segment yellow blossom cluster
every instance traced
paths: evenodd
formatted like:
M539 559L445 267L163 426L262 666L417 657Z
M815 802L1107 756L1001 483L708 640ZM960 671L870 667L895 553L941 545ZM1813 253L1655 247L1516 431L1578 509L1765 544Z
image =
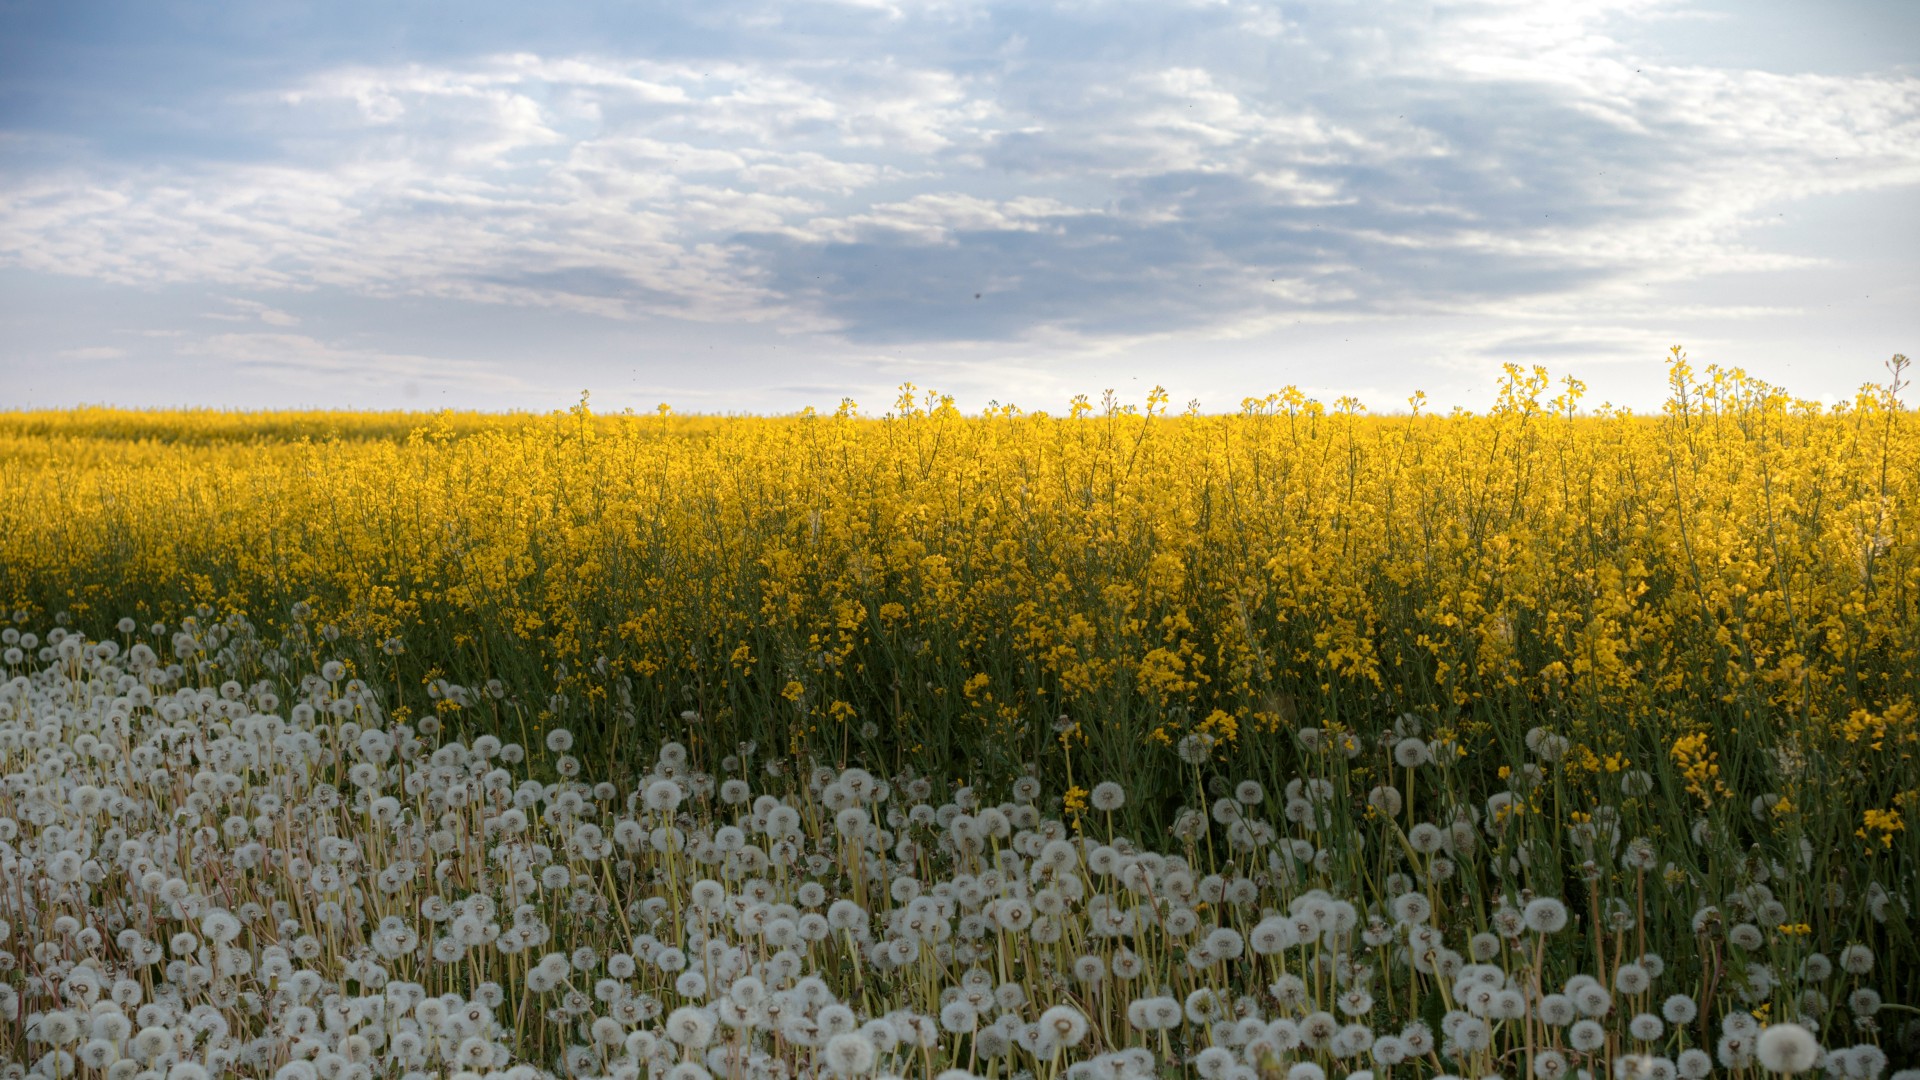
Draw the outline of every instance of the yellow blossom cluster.
M431 660L540 688L545 723L564 715L590 732L695 713L717 745L745 736L843 749L863 739L1009 768L1046 752L1054 716L1084 719L1092 759L1103 767L1195 735L1235 748L1312 723L1407 708L1459 728L1464 747L1490 747L1499 712L1565 717L1568 774L1596 784L1634 760L1660 756L1705 712L1801 732L1810 751L1855 768L1916 749L1913 670L1920 670L1920 547L1910 543L1920 502L1920 421L1884 386L1833 406L1797 399L1736 369L1695 369L1676 351L1668 407L1654 416L1582 401L1579 381L1510 366L1486 411L1375 416L1350 399L1328 406L1290 387L1222 415L1083 399L1060 417L998 404L975 416L909 385L883 416L845 402L833 413L728 418L570 410L548 415L67 411L0 414L0 605L89 619L207 604L273 619L298 601L354 639L395 643L366 662L376 674Z
M1696 733L1678 738L1673 745L1671 753L1688 793L1700 801L1703 807L1709 807L1717 799L1729 794L1720 780L1720 767L1717 760L1718 754L1708 749L1707 736L1703 733Z

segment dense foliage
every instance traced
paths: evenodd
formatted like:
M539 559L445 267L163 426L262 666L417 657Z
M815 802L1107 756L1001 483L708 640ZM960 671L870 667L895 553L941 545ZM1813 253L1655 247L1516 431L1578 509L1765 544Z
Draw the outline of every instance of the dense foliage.
M571 731L555 727L533 748L489 734L447 739L436 715L405 723L309 635L264 640L244 617L195 615L96 642L62 628L0 631L12 675L0 692L0 1077L203 1080L235 1073L286 1080L534 1080L537 1076L751 1080L891 1078L1314 1080L1389 1077L1676 1080L1824 1071L1835 1080L1876 1080L1914 1052L1909 896L1870 858L1834 862L1809 845L1750 853L1704 816L1683 837L1663 836L1643 804L1655 781L1634 769L1596 799L1571 797L1554 777L1552 809L1569 814L1567 873L1524 825L1571 745L1540 727L1525 735L1531 762L1482 802L1452 740L1427 738L1411 713L1371 740L1300 728L1305 770L1276 791L1213 765L1204 745L1181 745L1196 787L1170 833L1141 842L1115 832L1126 789L1104 780L1077 799L1026 775L997 802L942 778L801 765L742 745L705 772L672 741L627 785L583 782ZM1352 761L1394 770L1362 796ZM441 683L443 698L469 702L505 691Z
M370 875L381 830L426 826L459 805L432 792L490 775L480 736L533 749L533 764L565 766L522 804L557 832L540 846L549 866L579 818L608 834L656 780L679 782L682 820L656 814L622 855L567 853L595 956L707 947L678 913L699 876L672 859L721 831L786 840L830 895L893 917L862 875L912 879L955 900L943 919L1078 875L1076 902L1105 894L1096 863L1145 859L1153 902L1134 924L1149 962L1138 994L1077 998L1062 989L1082 954L1001 946L992 984L1018 983L1023 1003L991 1012L1016 1045L1028 1001L1070 1001L1117 1053L1132 1001L1213 987L1267 1022L1306 1002L1284 997L1260 965L1199 965L1186 934L1140 929L1178 909L1240 935L1312 907L1315 1009L1352 988L1380 1003L1350 1014L1392 1024L1437 1023L1458 1006L1431 977L1442 954L1536 1007L1547 983L1580 975L1618 989L1622 966L1654 966L1702 1022L1576 1052L1567 1069L1713 1052L1725 1016L1795 1017L1835 1049L1844 1035L1903 1051L1890 1035L1920 995L1920 955L1909 924L1920 873L1920 421L1888 383L1834 406L1796 400L1735 370L1695 373L1676 350L1666 410L1655 417L1583 407L1578 382L1511 367L1486 414L1373 416L1289 391L1248 401L1237 416L1169 415L1157 390L1143 408L1076 400L1061 418L1005 406L963 417L950 400L904 388L893 412L776 417L129 413L0 414L0 855L46 893L11 899L16 934L1 950L71 940L65 906L196 920L207 906L74 889L85 877L31 878L59 848L173 864L204 902L214 883L289 886L234 864L261 792L316 800L319 835L347 837ZM494 913L525 902L486 871L506 807L483 800L444 830L480 839L454 890L430 861L401 860L435 881L394 880L414 909L483 894ZM745 778L805 811L804 836L768 833L690 777ZM367 784L324 775L361 762L329 741L350 725L455 770L415 785L399 763L374 762ZM209 747L292 700L315 743L211 760ZM866 996L863 1020L914 1009L938 1014L970 963L950 951L897 998ZM1512 1068L1550 1045L1538 1017L1445 1057L1451 1070ZM329 912L345 942L326 962L363 961L385 906L350 882ZM147 743L178 768L199 768L219 795L154 786L103 752ZM148 823L135 856L105 850L97 807L70 821L77 784ZM514 1017L501 1049L548 1065L585 1044ZM469 995L522 970L406 968L423 992ZM1549 949L1501 915L1552 898L1571 921ZM858 764L908 796L825 801L839 770ZM1005 847L972 850L952 818L992 806L1008 823ZM260 899L255 951L320 931ZM394 821L327 818L396 786L412 801ZM1170 1051L1195 1064L1207 1044L1245 1050L1190 1024ZM826 977L833 995L867 994L861 960ZM729 904L765 869L734 871L721 887ZM1031 1046L999 1070L1060 1065ZM1870 961L1871 980L1834 973L1835 957ZM1329 932L1325 904L1349 904L1354 922ZM432 928L415 926L412 952L432 961ZM852 834L833 812L860 805L870 816Z

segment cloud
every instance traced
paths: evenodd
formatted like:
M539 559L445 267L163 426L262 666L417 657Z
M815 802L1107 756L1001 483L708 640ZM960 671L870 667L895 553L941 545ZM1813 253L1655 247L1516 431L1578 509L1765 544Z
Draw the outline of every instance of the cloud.
M1225 2L1179 8L885 3L848 8L728 7L705 26L711 45L626 57L561 45L386 63L332 63L224 96L220 106L251 152L156 164L50 150L8 173L0 198L0 264L141 287L190 282L263 294L343 290L363 297L428 297L564 311L598 319L743 324L860 345L1022 342L1095 351L1174 333L1234 340L1300 320L1498 314L1516 325L1474 346L1486 357L1594 349L1656 306L1650 289L1720 274L1816 271L1818 259L1766 248L1756 227L1768 208L1818 195L1920 184L1920 80L1904 75L1787 74L1678 63L1637 49L1643 31L1689 11L1665 0L1562 5L1492 1L1354 9ZM289 328L299 319L263 300L229 300L211 319ZM307 355L352 368L348 353L307 345Z
M118 359L129 355L125 349L111 346L89 346L60 350L56 355L62 359L80 361L101 361Z
M231 322L248 322L255 321L278 327L290 327L300 325L301 319L293 314L274 308L262 302L244 298L220 297L221 302L236 310L201 313L203 318Z
M325 341L304 335L265 332L216 334L181 347L179 353L217 360L243 373L266 374L281 384L337 392L341 390L418 392L424 387L452 386L476 394L524 395L548 390L491 363L393 352Z

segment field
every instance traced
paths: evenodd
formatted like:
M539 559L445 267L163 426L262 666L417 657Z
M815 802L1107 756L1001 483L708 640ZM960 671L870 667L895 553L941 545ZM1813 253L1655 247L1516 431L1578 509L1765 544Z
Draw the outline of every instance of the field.
M729 418L571 411L552 415L152 412L0 412L0 1004L0 1075L353 1077L470 1074L708 1077L1428 1077L1656 1080L1814 1071L1863 1080L1920 1063L1920 946L1913 932L1920 841L1920 415L1901 406L1899 374L1834 407L1800 400L1733 370L1695 371L1675 352L1667 408L1652 416L1589 404L1578 381L1510 367L1488 412L1380 415L1283 390L1225 416L1078 399L1060 417L996 406L977 416L908 386L889 412Z

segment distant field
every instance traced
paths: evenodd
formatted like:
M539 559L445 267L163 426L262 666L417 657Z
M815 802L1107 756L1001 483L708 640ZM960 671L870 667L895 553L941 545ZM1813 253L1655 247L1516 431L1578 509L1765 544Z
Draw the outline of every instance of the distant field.
M908 387L886 417L681 418L676 416L125 412L0 413L0 614L16 687L1 716L0 767L31 774L30 698L45 716L67 680L95 685L174 753L161 699L134 700L124 657L145 641L158 694L231 683L238 716L306 701L304 724L400 725L405 739L512 741L530 754L522 772L610 784L589 809L613 836L624 793L675 780L689 836L709 838L737 813L712 786L733 774L798 802L825 887L884 914L912 899L872 883L915 873L932 882L1008 855L1038 876L1046 840L1078 845L1047 857L1097 895L1121 888L1083 866L1095 844L1185 852L1196 873L1248 878L1247 898L1173 894L1170 902L1245 940L1195 955L1179 931L1145 945L1147 984L1185 996L1205 986L1287 1007L1262 959L1232 964L1261 922L1313 889L1386 937L1327 946L1376 969L1341 1019L1439 1020L1459 1004L1406 943L1430 917L1527 1002L1579 971L1609 984L1650 951L1667 987L1699 1008L1640 1040L1613 1011L1600 1050L1563 1047L1583 1069L1715 1050L1724 1014L1803 1019L1834 1049L1858 1038L1906 1055L1880 1002L1920 1002L1920 950L1911 931L1920 845L1920 418L1884 387L1829 409L1718 369L1698 375L1676 361L1669 407L1652 417L1588 408L1575 384L1512 368L1490 413L1376 416L1283 391L1223 417L1082 401L1061 417L1002 408L974 417ZM1130 997L1072 983L1077 954L1002 943L975 956L1034 1001L1071 1003L1081 1029L1008 1051L1005 1067L1057 1071L1069 1046L1124 1048ZM614 907L564 926L603 956L635 931L608 919L651 894L653 934L686 947L694 873L638 833L637 847L569 858ZM856 952L831 983L867 1019L892 1004L938 1016L964 962L949 949L936 970ZM1519 1071L1550 1045L1530 1022L1444 1039L1452 1070ZM518 1053L590 1075L573 1021L509 1003ZM895 822L847 766L860 765L926 804L924 848L893 850ZM1227 1045L1188 1002L1186 1034L1134 1041L1213 1075L1201 1049ZM1565 900L1574 928L1539 952L1514 921L1538 896ZM988 1069L974 1035L902 1066ZM424 987L470 995L489 969L433 968L420 945ZM52 933L45 899L13 902L14 935ZM1307 965L1305 991L1328 1003L1358 976ZM952 825L985 803L1028 842ZM297 768L299 791L355 761L344 748ZM39 827L25 782L0 792L0 811ZM1325 1044L1276 1054L1331 1070L1344 1058ZM669 1010L707 997L664 981L648 990ZM575 809L532 825L566 850ZM1112 948L1073 936L1099 973L1117 972ZM151 788L161 822L189 796ZM1846 948L1873 976L1830 970ZM1294 939L1337 934L1316 914ZM848 806L873 814L835 829Z

